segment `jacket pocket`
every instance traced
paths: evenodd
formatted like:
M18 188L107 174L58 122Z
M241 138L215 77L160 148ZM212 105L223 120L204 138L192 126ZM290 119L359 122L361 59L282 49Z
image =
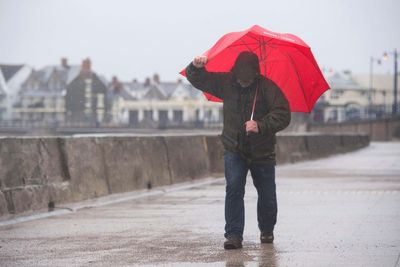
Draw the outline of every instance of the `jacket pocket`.
M223 144L225 148L237 149L238 145L238 140L230 136L225 133L222 133L221 137L220 137Z
M275 138L275 136L270 134L267 135L254 133L247 136L248 140L248 145L249 143L251 153L253 156L262 155L274 152Z

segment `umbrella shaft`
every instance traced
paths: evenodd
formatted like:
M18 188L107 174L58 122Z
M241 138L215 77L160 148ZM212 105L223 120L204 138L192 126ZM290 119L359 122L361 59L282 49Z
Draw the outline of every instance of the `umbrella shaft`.
M257 86L256 91L255 93L252 107L252 111L250 120L253 120L254 113L256 101L259 87L258 83Z

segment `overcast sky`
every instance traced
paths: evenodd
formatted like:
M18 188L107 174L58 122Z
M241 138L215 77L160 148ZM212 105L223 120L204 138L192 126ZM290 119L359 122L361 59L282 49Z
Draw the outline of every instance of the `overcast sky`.
M380 57L385 50L400 49L400 0L265 0L261 1L245 0L206 0L198 1L170 0L166 1L144 0L0 0L0 64L14 64L25 63L36 68L51 64L58 64L61 57L67 57L71 64L80 64L81 60L87 57L91 58L94 70L110 79L113 74L126 81L135 78L141 80L158 72L163 80L175 80L179 77L178 72L189 63L194 56L202 53L212 46L224 33L243 30L257 24L273 31L291 33L299 36L311 47L315 57L321 68L339 70L349 69L355 73L369 73L370 56ZM393 72L393 58L381 64L373 66L376 72Z

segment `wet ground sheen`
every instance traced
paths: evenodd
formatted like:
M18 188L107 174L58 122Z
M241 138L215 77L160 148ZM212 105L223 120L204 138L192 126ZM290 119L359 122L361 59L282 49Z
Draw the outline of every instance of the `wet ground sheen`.
M246 190L246 225L242 250L228 251L223 250L224 208L224 196L225 184L223 179L217 179L212 183L114 204L79 210L78 212L14 224L0 227L0 266L187 266L399 266L400 243L400 143L373 143L368 147L358 151L328 158L277 167L278 222L276 227L274 244L260 244L256 218L256 193L249 175Z

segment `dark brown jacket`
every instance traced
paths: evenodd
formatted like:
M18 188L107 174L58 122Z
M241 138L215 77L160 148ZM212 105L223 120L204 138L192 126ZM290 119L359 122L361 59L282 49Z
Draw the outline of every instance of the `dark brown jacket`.
M188 79L193 86L200 90L211 94L223 100L223 105L224 125L221 139L225 149L240 154L250 163L271 163L275 164L275 148L276 139L275 134L279 131L287 127L290 122L291 116L289 105L287 99L277 85L271 80L259 75L249 87L243 88L237 82L235 77L232 72L222 73L207 72L205 68L197 68L190 64L186 69L186 74ZM257 121L260 133L247 135L245 129L245 122L250 120L253 101L257 86L259 87L258 92L253 120Z

